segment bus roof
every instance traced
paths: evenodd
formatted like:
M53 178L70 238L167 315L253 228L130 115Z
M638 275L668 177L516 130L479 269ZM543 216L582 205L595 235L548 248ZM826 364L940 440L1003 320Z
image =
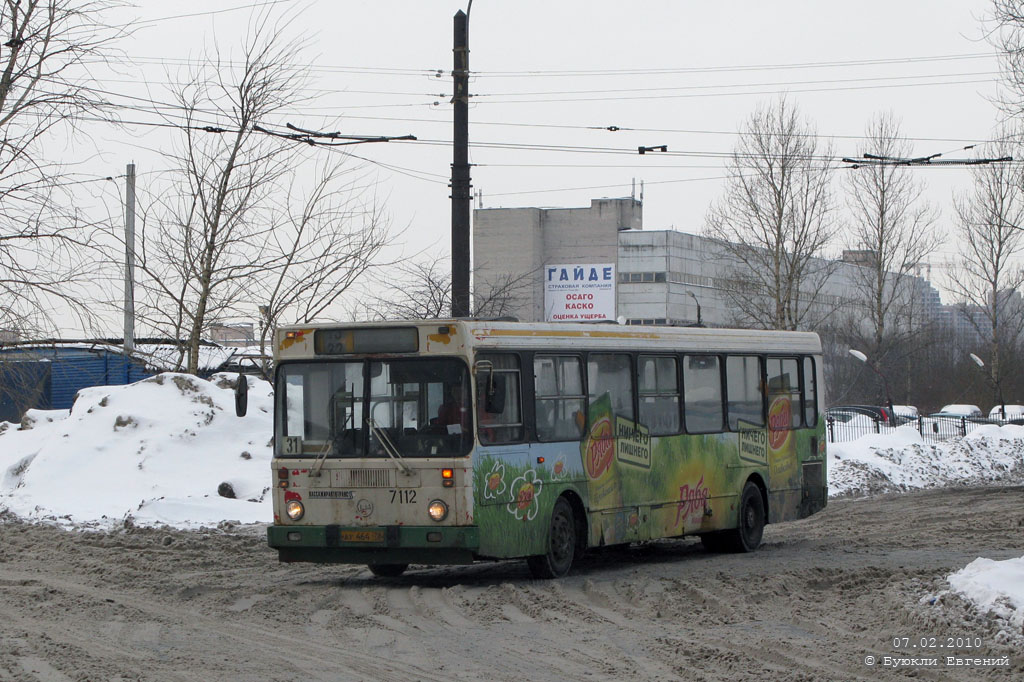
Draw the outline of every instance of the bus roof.
M716 351L739 351L821 353L821 343L816 333L687 327L647 326L626 326L615 324L529 323L490 322L478 323L470 322L465 324L476 347L481 348L517 346L526 349L550 348L553 343L564 343L567 347L582 346L599 349L638 348L646 350L664 350L699 351L712 349Z
M420 352L434 353L438 352L459 353L475 349L572 350L580 348L603 350L622 350L629 349L700 352L753 352L821 354L821 343L817 334L810 332L659 326L628 326L611 323L534 323L469 319L421 319L355 323L351 322L322 323L281 327L277 331L279 344L288 331L301 330L306 333L319 329L394 328L417 327L420 331Z

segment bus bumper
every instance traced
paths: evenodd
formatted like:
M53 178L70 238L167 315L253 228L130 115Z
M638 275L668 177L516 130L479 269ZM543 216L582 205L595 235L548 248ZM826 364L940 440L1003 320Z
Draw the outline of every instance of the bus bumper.
M367 564L376 563L468 564L474 561L479 545L479 532L476 526L341 526L337 525L317 526L275 526L267 528L269 546L278 550L280 562L299 562Z

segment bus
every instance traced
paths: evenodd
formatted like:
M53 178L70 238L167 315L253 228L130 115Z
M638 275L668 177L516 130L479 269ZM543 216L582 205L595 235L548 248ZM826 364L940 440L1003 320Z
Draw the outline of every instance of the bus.
M479 560L525 558L531 572L539 578L561 578L588 548L696 535L710 551L751 552L759 546L765 524L806 517L826 507L827 495L821 345L817 334L802 332L448 319L281 327L274 333L275 387L273 524L268 527L268 541L282 562L365 563L375 576L398 576L411 564L466 564Z

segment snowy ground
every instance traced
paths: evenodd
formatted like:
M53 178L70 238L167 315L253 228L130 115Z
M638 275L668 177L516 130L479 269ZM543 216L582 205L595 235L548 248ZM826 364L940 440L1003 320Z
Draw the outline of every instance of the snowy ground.
M130 526L168 526L181 529L219 526L224 523L266 523L272 516L269 497L272 420L272 403L268 383L250 379L249 415L241 420L234 415L233 377L217 377L211 382L180 374L163 374L129 386L97 387L81 391L71 411L30 411L21 425L0 422L0 509L28 521L42 521L70 528L115 529ZM1017 484L1024 482L1024 426L984 426L964 437L938 443L924 442L914 428L904 427L889 435L867 435L855 441L828 445L830 495L855 497L947 486ZM1024 557L998 561L980 557L948 577L950 591L974 604L978 613L999 623L1006 638L1021 637L1024 626ZM942 602L944 594L924 597Z
M226 519L243 523L263 523L272 517L269 495L272 422L272 403L268 382L250 380L249 411L245 418L235 417L233 388L234 377L214 377L214 383L183 374L164 373L128 386L105 386L81 390L71 410L29 411L21 425L0 422L0 506L26 520L49 520L66 526L116 527L129 520L140 525L164 524L180 528L214 525ZM228 492L224 483L229 485L235 498L224 497L217 491Z
M829 496L859 496L956 485L983 485L995 483L1024 483L1024 426L1009 426L984 425L965 436L938 442L924 441L913 426L903 426L888 434L870 434L853 441L828 444Z

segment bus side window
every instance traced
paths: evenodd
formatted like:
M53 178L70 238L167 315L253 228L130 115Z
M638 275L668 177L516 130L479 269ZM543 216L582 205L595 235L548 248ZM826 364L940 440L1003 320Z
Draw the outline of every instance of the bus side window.
M518 355L508 353L480 355L477 360L491 362L491 370L477 370L477 418L479 439L482 444L517 442L523 440L523 425L521 405L520 378L520 361ZM500 406L500 410L489 413L487 395L491 390L498 394L490 402L492 407Z
M810 427L816 426L818 421L817 406L817 394L816 383L815 362L813 358L806 356L803 360L803 376L805 424Z
M590 405L607 393L610 399L610 405L614 415L632 420L634 417L633 400L634 389L630 355L622 353L590 353L588 360L588 383Z
M559 356L535 355L534 362L536 433L539 441L563 441L580 440L585 423L585 397L583 393L582 372L582 363L578 356Z
M797 428L801 425L802 413L802 394L799 380L798 365L796 358L782 358L768 357L766 363L767 385L769 408L776 399L781 398L789 399L790 406L790 418L788 424L771 424L772 428Z
M755 426L759 427L764 425L764 395L762 381L761 363L759 356L745 356L736 355L727 357L726 363L728 414L729 430L739 430L746 426Z
M719 357L711 355L685 355L683 360L684 417L687 433L714 433L723 431L724 421L721 369Z
M649 427L651 435L666 435L680 432L680 402L677 367L677 361L675 357L648 356L640 355L638 361L639 423Z

